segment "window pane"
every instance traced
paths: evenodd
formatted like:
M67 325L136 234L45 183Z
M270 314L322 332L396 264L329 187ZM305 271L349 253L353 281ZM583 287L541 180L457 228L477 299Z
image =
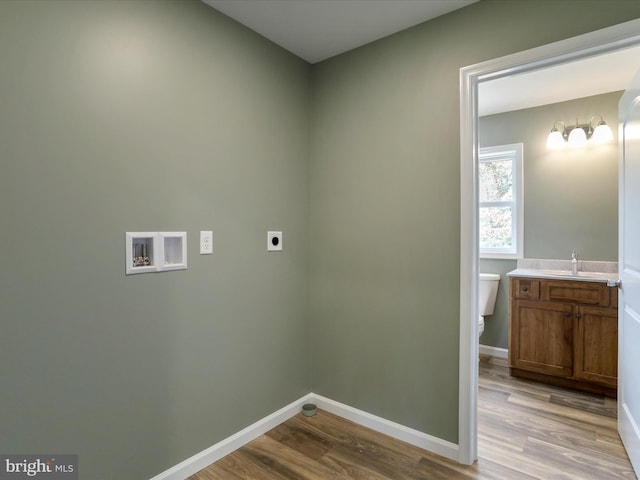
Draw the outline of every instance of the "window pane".
M479 212L480 248L491 248L512 249L512 207L480 207Z
M481 202L491 201L512 200L513 196L513 163L510 158L509 160L501 160L480 162L479 167L479 196Z

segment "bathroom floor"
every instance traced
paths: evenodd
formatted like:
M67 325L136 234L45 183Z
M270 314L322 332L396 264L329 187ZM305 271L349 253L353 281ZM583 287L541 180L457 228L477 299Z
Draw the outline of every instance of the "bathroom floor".
M330 480L365 479L375 480L485 480L552 479L573 480L636 479L616 431L616 400L609 399L509 377L506 360L483 356L480 360L479 398L478 403L479 461L472 466L464 466L373 431L323 411L312 417L296 416L238 450L194 475L188 480L233 480L250 479L273 480Z
M493 464L507 466L518 473L508 478L569 479L635 479L634 474L617 432L617 400L519 379L509 376L507 360L482 355L479 363L478 448L480 470ZM479 479L496 477L479 475Z

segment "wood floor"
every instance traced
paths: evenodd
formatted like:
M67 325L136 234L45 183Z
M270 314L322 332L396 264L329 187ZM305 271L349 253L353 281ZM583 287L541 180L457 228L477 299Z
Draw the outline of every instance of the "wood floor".
M262 436L192 476L189 480L456 480L516 480L520 479L561 480L585 480L636 479L616 431L616 400L557 388L510 377L504 360L483 356L480 361L478 462L471 466L464 466L375 432L323 411L309 418L299 414Z

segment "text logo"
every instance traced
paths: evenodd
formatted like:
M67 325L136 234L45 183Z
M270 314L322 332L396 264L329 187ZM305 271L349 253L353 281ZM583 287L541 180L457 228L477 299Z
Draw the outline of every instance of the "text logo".
M0 454L0 480L78 480L78 456L70 454L50 455L23 454L5 455Z

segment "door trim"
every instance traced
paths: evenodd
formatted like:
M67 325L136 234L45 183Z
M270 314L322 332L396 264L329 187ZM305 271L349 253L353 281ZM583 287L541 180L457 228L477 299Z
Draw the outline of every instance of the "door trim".
M462 68L460 72L460 178L461 202L460 299L459 384L459 408L458 429L459 461L463 464L472 464L477 458L477 419L478 357L477 325L478 311L478 216L477 212L478 124L478 85L483 82L513 74L526 72L584 58L640 45L640 18L631 21L550 44Z

